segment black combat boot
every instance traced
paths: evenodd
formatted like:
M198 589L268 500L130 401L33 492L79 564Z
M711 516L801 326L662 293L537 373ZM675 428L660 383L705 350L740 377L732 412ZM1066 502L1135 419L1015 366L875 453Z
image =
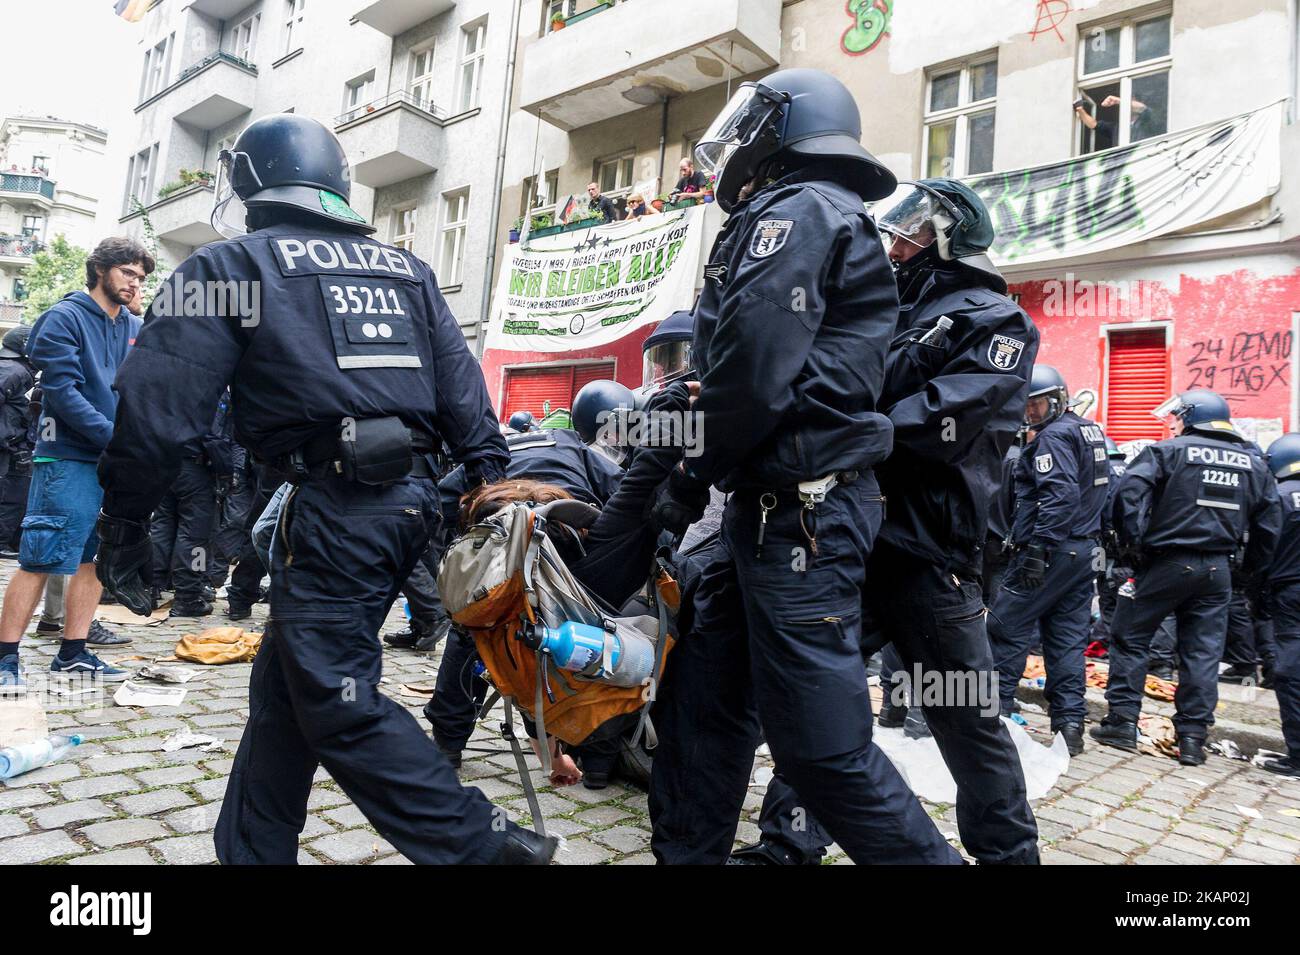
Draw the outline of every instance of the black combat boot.
M1056 728L1055 732L1059 733L1064 737L1069 755L1074 757L1079 755L1085 750L1085 744L1082 724L1076 723L1068 723Z
M504 842L496 857L489 862L493 865L549 865L558 847L559 839L553 836L543 837L530 830L509 821Z
M1178 761L1181 765L1190 766L1198 766L1206 763L1205 743L1204 739L1188 736L1179 736L1177 741L1178 751Z
M1132 752L1137 750L1137 742L1138 730L1136 721L1112 721L1108 717L1091 730L1089 735L1102 744Z

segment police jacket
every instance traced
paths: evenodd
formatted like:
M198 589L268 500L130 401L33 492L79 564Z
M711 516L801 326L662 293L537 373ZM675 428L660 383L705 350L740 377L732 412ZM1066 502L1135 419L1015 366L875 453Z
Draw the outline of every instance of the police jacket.
M1127 468L1127 464L1123 459L1108 457L1107 465L1108 469L1108 479L1106 498L1102 513L1102 531L1105 536L1114 534L1113 515L1114 504Z
M1114 505L1114 523L1121 545L1146 556L1170 549L1194 550L1212 554L1231 554L1249 537L1242 568L1247 576L1267 567L1276 545L1281 518L1275 483L1263 460L1248 451L1243 440L1233 432L1206 433L1194 430L1146 447L1129 465Z
M1269 586L1275 590L1300 584L1300 475L1292 475L1278 482L1276 486L1280 502L1281 529L1268 577Z
M1109 469L1103 432L1099 426L1067 410L1058 418L1044 427L1024 449L1015 469L1015 512L1011 539L1018 546L1042 545L1048 552L1069 539L1098 537L1101 527L1101 517L1109 482Z
M534 480L562 487L574 497L587 503L603 507L618 486L623 476L623 470L606 456L586 445L575 431L564 429L543 429L539 431L509 435L505 440L511 456L506 467L506 477ZM448 528L456 525L460 498L471 488L464 467L458 467L447 475L439 484L444 520Z
M862 469L878 463L890 452L892 427L878 407L887 344L897 322L897 291L879 235L859 195L837 181L833 168L813 166L794 171L737 205L711 251L695 316L693 354L702 387L693 411L701 417L702 454L685 460L685 473L700 483L780 489L842 470Z
M148 321L118 373L115 387L120 396L113 438L99 463L107 513L124 518L146 517L171 482L186 444L207 431L223 388L231 385L236 440L262 461L276 459L316 437L337 433L344 419L398 416L406 426L447 442L455 459L495 480L509 458L479 370L427 264L407 252L323 223L285 223L198 249L167 278L150 304Z
M34 386L34 374L26 361L14 358L0 359L0 440L0 451L16 452L31 449L27 441L29 425L28 413L29 405L28 394Z
M890 345L879 407L888 414L894 430L894 450L876 472L888 505L880 536L884 542L924 559L955 569L978 574L989 521L990 505L1003 485L1003 460L1023 419L1029 377L1040 336L1028 315L1004 295L1005 282L964 269L933 270L901 306L897 332ZM943 315L953 321L946 333L932 332Z
M1021 448L1013 443L1007 450L1002 460L999 486L990 502L987 535L990 542L1002 542L1009 536L1014 505L1014 467L1021 454Z

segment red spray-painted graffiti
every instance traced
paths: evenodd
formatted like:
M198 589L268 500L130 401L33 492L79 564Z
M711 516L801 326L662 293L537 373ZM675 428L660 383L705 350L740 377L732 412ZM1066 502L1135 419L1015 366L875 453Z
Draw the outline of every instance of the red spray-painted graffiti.
M1041 34L1050 32L1055 33L1060 40L1064 43L1066 38L1060 27L1071 11L1071 5L1070 0L1037 0L1037 15L1035 24L1029 34L1032 42Z

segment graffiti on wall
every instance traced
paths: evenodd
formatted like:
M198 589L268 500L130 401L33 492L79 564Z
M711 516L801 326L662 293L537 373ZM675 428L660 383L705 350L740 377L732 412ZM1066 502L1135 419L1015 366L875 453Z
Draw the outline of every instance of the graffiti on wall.
M875 48L889 31L893 10L894 0L847 0L845 7L846 13L855 21L845 31L841 39L841 47L846 54L855 56L865 54Z
M1065 42L1066 38L1060 27L1071 12L1071 0L1035 0L1037 5L1035 24L1029 34L1032 42L1041 34L1054 33L1061 42Z
M1229 335L1207 336L1191 342L1184 367L1186 378L1183 387L1212 389L1228 396L1259 395L1276 388L1281 394L1289 394L1289 374L1293 337L1291 330L1242 330Z

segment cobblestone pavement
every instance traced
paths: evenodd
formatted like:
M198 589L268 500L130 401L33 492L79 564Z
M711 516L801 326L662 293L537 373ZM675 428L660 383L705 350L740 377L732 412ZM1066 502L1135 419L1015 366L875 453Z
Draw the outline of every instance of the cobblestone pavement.
M80 733L86 741L65 760L0 784L0 863L142 864L215 862L211 835L246 715L249 663L202 668L179 707L124 708L113 705L109 687L102 702L77 704L40 693L51 732ZM1281 779L1247 763L1214 756L1201 768L1180 767L1171 759L1121 753L1092 744L1044 799L1035 802L1046 864L1295 863L1300 860L1300 782ZM565 837L561 864L650 864L646 794L615 784L603 791L541 789L540 801L550 830ZM299 857L300 863L405 863L322 770L316 776ZM472 746L495 747L498 753L468 753L461 776L522 821L528 812L512 758L492 727L480 727ZM122 627L136 642L101 655L130 668L170 655L179 634L229 622L215 615L202 621ZM439 655L387 650L384 689L418 718L426 698L403 690L406 685L431 686ZM21 652L31 688L38 689L58 642L26 637ZM759 756L738 837L751 842L771 761ZM165 736L185 728L222 739L225 751L160 750ZM955 812L951 806L927 805L943 831L956 836ZM1029 713L1029 732L1048 743L1046 719ZM267 608L258 605L247 629L261 630ZM1277 718L1264 701L1258 723ZM6 582L14 564L0 564L0 581ZM400 626L400 610L393 610L388 629ZM1231 704L1239 720L1251 707ZM848 862L841 852L832 850L831 862Z

